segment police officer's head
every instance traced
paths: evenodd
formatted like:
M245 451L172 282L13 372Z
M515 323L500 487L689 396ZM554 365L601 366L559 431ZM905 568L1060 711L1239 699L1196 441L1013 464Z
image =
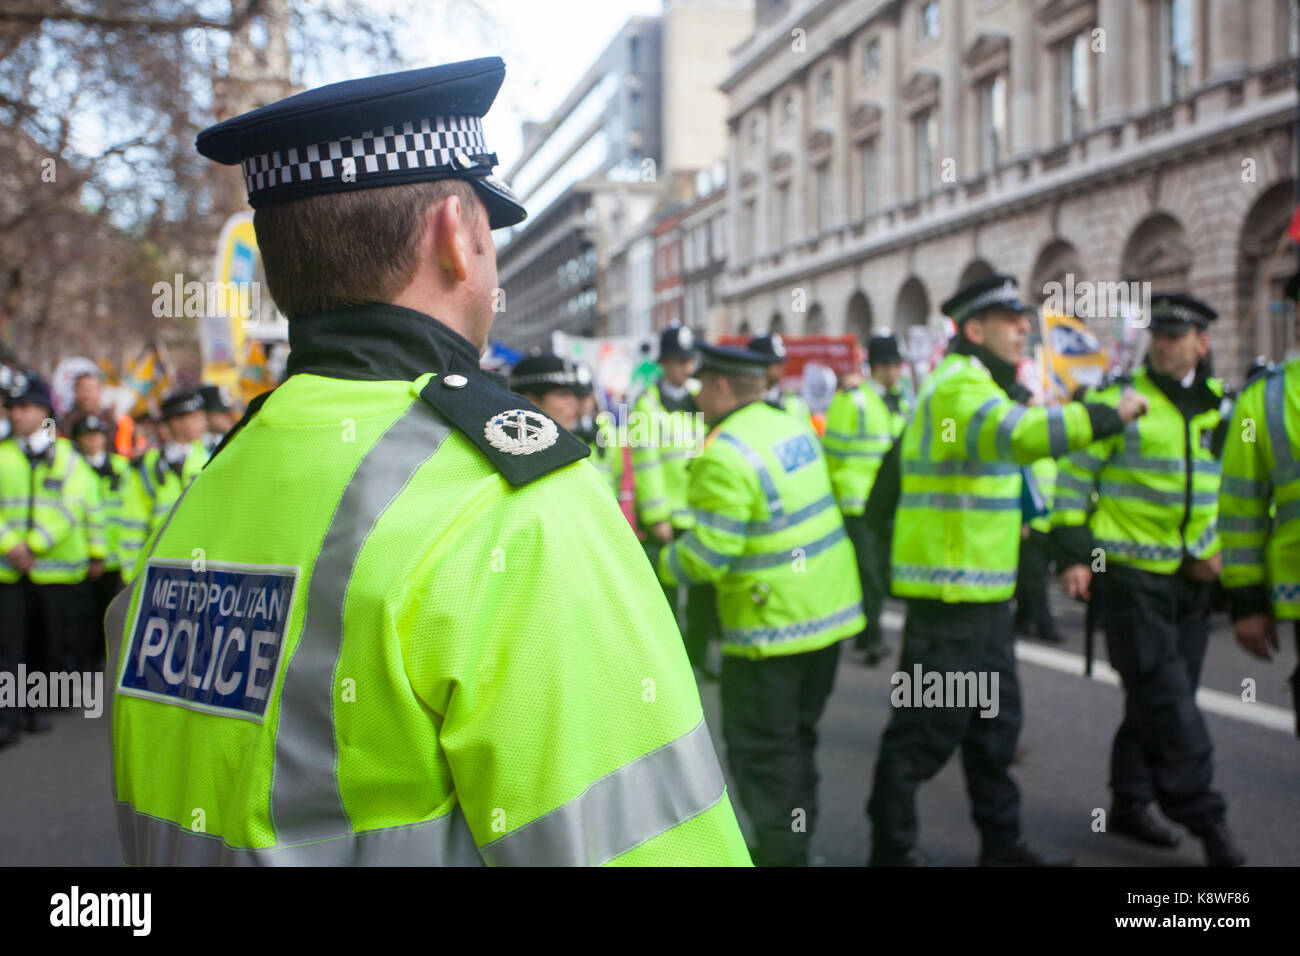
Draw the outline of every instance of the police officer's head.
M695 400L707 423L713 424L738 407L761 399L767 387L767 371L770 355L744 348L700 344L701 363L698 375L701 388Z
M37 431L44 424L53 422L53 403L51 391L47 383L34 372L27 372L16 375L8 402L13 433L17 435L27 436Z
M783 339L779 333L764 332L751 337L747 345L748 351L769 356L769 363L766 370L766 384L769 389L777 385L782 378L786 359L786 351Z
M976 281L960 289L941 306L941 311L956 323L959 334L972 344L981 347L1004 362L1014 365L1023 356L1031 329L1030 320L1036 310L1020 300L1014 276L995 274Z
M1209 356L1210 342L1208 329L1211 322L1217 319L1217 312L1207 304L1189 295L1178 293L1160 293L1152 296L1150 311L1150 338L1148 348L1149 363L1153 371L1177 379L1183 378Z
M229 165L242 164L269 290L290 323L323 312L366 303L390 303L429 313L482 349L494 316L498 285L492 229L515 225L527 215L512 192L490 174L498 159L486 147L481 123L504 78L504 62L492 57L335 84L300 94L224 122L201 132L196 145L204 156Z
M235 410L233 400L225 386L210 384L199 388L198 392L202 399L207 421L208 431L223 435L233 427L235 420L234 416Z
M102 382L99 374L94 372L86 372L76 377L74 385L74 405L76 410L84 414L95 413L101 411Z
M107 450L110 425L108 421L97 414L92 413L77 418L70 428L71 435L82 454L88 458L93 458Z
M690 328L674 324L663 330L660 337L659 350L659 362L665 380L678 387L684 386L695 370L695 338Z
M195 391L190 389L181 389L173 392L164 398L161 408L161 419L160 434L164 439L184 443L193 442L203 437L207 427L207 420L202 397Z
M539 353L522 358L515 366L510 375L511 390L523 395L561 426L571 431L576 425L579 413L579 391L583 387L576 369L572 363L552 353Z
M872 335L868 343L867 352L871 375L874 380L886 388L892 389L896 386L901 376L902 366L901 352L897 338L886 329Z

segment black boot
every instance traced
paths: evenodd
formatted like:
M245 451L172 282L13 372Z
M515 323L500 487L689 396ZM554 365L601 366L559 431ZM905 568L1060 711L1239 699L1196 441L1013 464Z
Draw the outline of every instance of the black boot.
M1181 838L1175 831L1163 825L1157 817L1151 804L1117 800L1112 802L1109 827L1114 832L1153 846L1171 848L1178 846Z
M983 850L979 859L979 866L998 867L1066 867L1074 865L1074 859L1062 854L1049 852L1039 852L1032 849L1023 840L1013 846L989 848Z
M1206 865L1210 867L1234 867L1244 865L1246 861L1244 853L1236 846L1225 822L1220 822L1210 831L1201 835L1206 853Z

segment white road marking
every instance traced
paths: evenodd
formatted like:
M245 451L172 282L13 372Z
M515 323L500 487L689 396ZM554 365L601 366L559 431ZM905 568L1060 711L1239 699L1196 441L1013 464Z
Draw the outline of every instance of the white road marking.
M1295 718L1292 712L1284 708L1261 702L1248 703L1233 694L1202 687L1197 690L1196 701L1201 710L1290 734L1295 733ZM1016 655L1019 660L1078 676L1084 676L1084 657L1080 654L1021 640L1016 640ZM1120 686L1119 674L1105 661L1094 659L1092 679L1114 686ZM887 609L882 612L881 625L901 633L905 615L895 610Z

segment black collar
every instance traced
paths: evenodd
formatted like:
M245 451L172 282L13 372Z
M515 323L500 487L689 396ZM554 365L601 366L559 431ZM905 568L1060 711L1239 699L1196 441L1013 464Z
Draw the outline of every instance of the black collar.
M473 367L478 367L479 350L465 338L434 318L414 310L391 304L373 303L292 320L289 324L290 353L286 365L286 376L301 373L353 380L414 380L428 372L442 372L450 368L454 357L461 357Z
M1029 397L1029 391L1016 380L1016 365L1003 360L987 349L972 342L958 331L948 351L959 354L971 356L978 359L989 371L994 381L1012 400L1024 403Z

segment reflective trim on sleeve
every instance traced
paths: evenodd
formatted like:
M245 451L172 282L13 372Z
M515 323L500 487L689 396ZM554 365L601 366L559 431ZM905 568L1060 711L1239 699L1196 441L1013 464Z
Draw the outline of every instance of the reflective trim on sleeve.
M345 834L321 840L259 849L231 847L218 835L192 831L187 827L143 813L125 802L117 803L118 832L127 865L146 866L483 866L473 837L459 805L437 819L401 826Z
M795 559L795 550L803 551L801 557L811 557L826 550L845 538L847 533L841 523L835 530L808 544L791 546L780 551L744 555L731 561L731 570L736 571L754 570L779 566Z
M1140 544L1135 542L1112 539L1094 538L1094 545L1103 550L1108 558L1124 558L1155 561L1177 560L1183 556L1183 549L1160 545Z
M670 572L678 583L693 583L694 579L689 574L681 563L679 550L680 542L672 542L667 547L667 556L665 561Z
M736 448L755 471L768 502L770 515L774 518L780 516L783 512L782 501L771 476L763 460L756 452L735 436L725 432L720 432L717 437Z
M1265 415L1270 442L1276 468L1281 469L1294 463L1294 459L1285 424L1286 395L1285 391L1286 373L1272 375L1265 383Z
M749 646L777 644L820 635L847 624L863 614L862 603L855 603L824 617L778 627L734 628L723 628L722 635L724 643Z
M1131 482L1120 482L1103 479L1100 484L1099 493L1103 497L1122 497L1138 499L1173 507L1182 506L1185 501L1184 491L1168 492L1162 491ZM1192 495L1192 505L1213 505L1217 503L1218 494L1211 492L1197 492Z
M280 843L295 844L350 834L353 827L344 808L338 782L338 748L331 709L334 696L335 671L343 640L343 620L349 586L357 558L378 519L403 491L418 469L437 451L452 429L426 402L415 402L380 436L357 465L335 509L310 576L301 633L282 678L270 805L272 822Z
M664 506L667 502L665 496L644 501L638 502L638 510L647 510Z
M1273 584L1270 588L1270 595L1275 606L1300 604L1300 582L1281 582Z
M1016 426L1027 410L1025 406L1016 405L1003 419L998 426L996 434L996 443L998 459L1010 459L1012 455L1012 435Z
M856 438L867 439L867 427L868 423L867 419L866 398L862 388L865 387L861 385L852 391L852 399L857 409L859 418L859 426Z
M1053 406L1048 408L1047 419L1049 434L1049 452L1052 458L1059 458L1069 453L1069 443L1064 416L1064 409L1060 406Z
M1003 498L965 494L953 494L920 492L901 494L898 503L898 507L921 508L930 508L953 511L968 510L1001 511L1020 510L1019 492L1016 498Z
M1276 526L1280 526L1290 521L1300 518L1300 500L1295 500L1284 504L1278 505L1275 512L1274 522Z
M835 498L829 494L807 505L774 519L757 521L743 521L715 513L698 509L693 512L697 523L724 532L754 536L773 533L798 524L836 505Z
M1222 478L1221 491L1234 497L1245 498L1262 498L1267 496L1268 485L1266 481L1242 478L1230 475L1226 475Z
M1262 548L1252 547L1236 547L1222 549L1223 563L1231 565L1258 566L1264 564L1264 553Z
M883 459L886 451L878 450L845 450L832 447L824 447L824 453L829 458L838 459Z
M1224 532L1249 534L1267 531L1269 527L1269 520L1267 515L1255 516L1237 516L1225 515L1221 513L1218 519L1219 529ZM1279 522L1285 519L1279 518ZM1281 513L1279 508L1279 517Z
M907 474L930 477L941 477L959 475L974 477L1003 477L1020 473L1020 467L1012 463L1000 462L984 462L960 459L951 459L936 461L921 459L904 459L901 464L903 472Z
M998 397L992 397L985 401L974 414L967 425L966 440L966 447L967 457L971 459L979 459L979 443L980 433L984 420L1001 401Z
M953 568L901 563L894 563L892 567L892 575L895 580L899 580L923 583L944 583L964 586L987 587L991 588L1015 584L1017 573L1015 569L1008 571L996 571L968 568Z
M712 808L726 795L725 781L703 717L695 727L677 739L602 776L566 803L480 848L483 859L492 866L527 865L565 866L602 865Z
M1092 474L1096 474L1101 468L1103 464L1103 460L1096 456L1086 452L1076 452L1070 457L1071 462L1080 468Z
M726 567L732 556L717 551L702 543L695 534L687 532L678 542L678 548L688 548L697 559L715 569Z

